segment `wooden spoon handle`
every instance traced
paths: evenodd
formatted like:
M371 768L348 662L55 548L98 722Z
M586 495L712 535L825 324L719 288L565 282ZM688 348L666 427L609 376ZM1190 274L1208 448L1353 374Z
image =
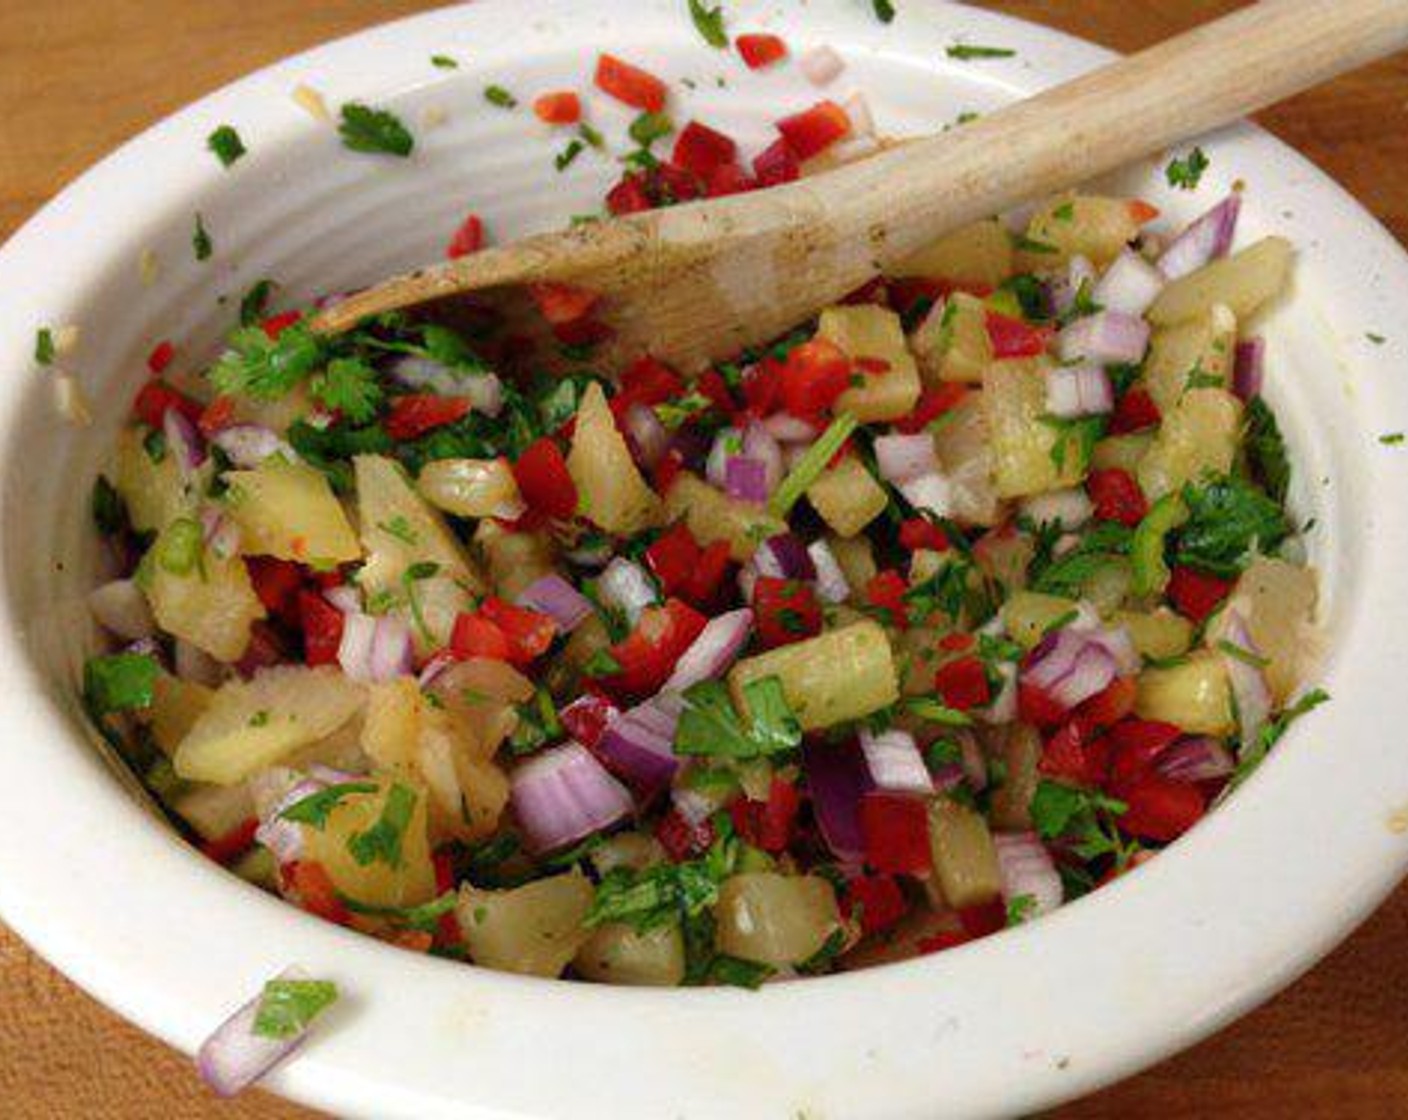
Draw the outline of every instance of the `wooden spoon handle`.
M824 201L839 227L869 229L882 264L893 262L951 228L1095 176L1232 121L1291 94L1408 45L1408 0L1262 0L1212 23L946 133L891 150L833 172L825 189L819 179L811 202Z

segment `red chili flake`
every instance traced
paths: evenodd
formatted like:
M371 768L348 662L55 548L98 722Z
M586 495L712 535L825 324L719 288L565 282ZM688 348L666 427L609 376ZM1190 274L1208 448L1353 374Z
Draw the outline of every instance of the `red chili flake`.
M1234 586L1233 581L1225 579L1177 564L1172 570L1167 590L1168 598L1178 612L1194 622L1202 622L1228 597Z
M982 661L970 655L940 666L935 675L935 688L947 706L963 711L983 706L991 700L991 689Z
M690 121L681 131L675 141L671 157L673 163L702 179L706 178L720 166L732 165L737 155L737 145L731 138L697 121Z
M658 112L663 109L668 95L667 87L661 80L648 72L611 55L603 53L599 57L595 75L595 85L604 92L628 105L647 112Z
M1148 392L1144 389L1136 388L1128 391L1120 399L1112 416L1109 430L1112 435L1128 434L1157 426L1161 420L1161 412Z
M577 123L581 118L581 103L578 94L572 91L558 91L542 94L533 101L533 111L540 120L551 125L568 125Z
M148 356L147 363L148 368L153 375L160 375L169 367L175 356L175 347L170 341L164 340L155 346Z
M455 232L447 246L446 253L447 259L457 259L479 251L484 245L484 229L482 219L476 214L470 213Z
M774 64L787 56L787 47L784 41L776 35L764 33L752 33L736 36L735 46L744 62L750 69L755 70Z
M1148 502L1137 480L1127 471L1115 467L1091 471L1085 485L1094 505L1094 515L1098 520L1113 521L1131 527L1137 526L1148 512Z

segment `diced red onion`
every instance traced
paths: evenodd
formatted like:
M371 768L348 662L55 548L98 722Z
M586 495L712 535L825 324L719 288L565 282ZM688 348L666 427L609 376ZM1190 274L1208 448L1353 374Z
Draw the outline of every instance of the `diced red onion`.
M669 447L671 435L652 408L638 403L630 406L625 415L624 422L629 442L639 463L647 469L653 469L663 457Z
M816 439L819 434L817 428L805 421L785 412L778 412L762 421L762 427L777 440L784 443L809 443Z
M1083 488L1074 487L1050 492L1023 499L1021 503L1022 513L1036 525L1056 525L1067 531L1078 529L1089 521L1093 513L1093 504Z
M731 497L739 500L757 504L765 503L769 496L766 465L758 460L742 456L729 456L726 461L724 491Z
M783 443L782 448L783 460L785 469L791 471L810 449L811 444L803 443Z
M952 512L953 500L953 487L949 480L936 471L896 484L897 488L915 509L928 512L939 517L946 517Z
M867 97L861 92L857 91L849 96L841 105L851 125L851 135L858 138L870 138L875 136L876 130L874 118Z
M262 817L254 838L256 842L269 849L281 865L295 861L301 855L303 847L303 834L299 824L282 818L282 813L291 806L327 787L327 782L310 777L298 781L279 797Z
M431 656L421 670L417 678L418 687L425 690L444 672L459 660L449 650L442 650Z
M430 390L439 395L467 398L475 411L494 418L501 412L503 405L503 384L493 372L473 373L460 373L434 360L418 356L409 355L399 358L391 367L391 374L400 382L412 388Z
M654 583L641 565L619 556L612 559L598 578L597 589L602 600L623 612L633 627L644 608L655 603L658 596Z
M705 469L707 482L721 490L726 486L727 461L732 456L740 455L743 449L742 436L738 429L730 427L722 429L716 434L707 459Z
M155 658L159 661L163 661L164 657L161 647L154 636L144 636L124 645L122 652Z
M815 584L818 597L824 602L830 604L838 604L847 600L851 592L848 582L829 544L823 539L818 539L807 546L807 553L813 564L815 572Z
M1083 284L1089 289L1097 280L1097 271L1092 263L1083 255L1076 255L1071 258L1064 273L1047 281L1046 290L1048 305L1054 316L1064 316L1074 307L1077 295Z
M1272 700L1265 674L1259 666L1233 654L1224 652L1222 658L1225 665L1237 712L1240 738L1243 747L1255 743L1271 712ZM1224 610L1220 626L1223 640L1246 653L1252 659L1259 659L1261 655L1253 640L1245 620L1236 607L1229 607Z
M145 596L133 579L122 579L106 583L93 590L88 597L89 611L101 626L121 639L132 641L152 636L156 630L156 624Z
M1158 259L1158 267L1170 281L1199 269L1215 259L1226 255L1233 243L1241 204L1241 195L1234 192L1197 219L1178 235Z
M531 849L541 854L574 843L623 819L633 811L633 800L628 792L582 744L571 742L535 754L513 772L510 778L510 801Z
M537 579L516 597L517 604L551 616L562 632L570 632L595 612L592 603L561 575L554 573Z
M1050 369L1046 375L1046 409L1051 415L1062 418L1070 418L1108 413L1114 409L1114 395L1110 380L1105 370L1099 365L1083 363L1078 365Z
M1097 627L1088 632L1089 641L1103 649L1113 660L1119 675L1126 676L1137 674L1142 667L1142 659L1127 628L1123 626Z
M1118 664L1114 655L1087 634L1065 627L1045 637L1030 656L1023 678L1028 683L1041 689L1065 708L1072 708L1102 691L1111 684L1117 675Z
M707 795L699 791L686 788L677 788L672 791L671 800L674 809L691 829L697 828L722 806L718 799Z
M753 422L743 432L743 455L763 464L765 470L766 486L769 496L781 480L783 470L783 455L778 439L772 435L764 425Z
M1266 344L1264 338L1258 336L1238 342L1235 352L1234 392L1244 401L1249 401L1261 394L1263 390Z
M228 1098L236 1095L253 1084L299 1048L307 1036L307 1026L287 1038L274 1039L256 1035L254 1027L263 996L262 988L259 994L241 1007L214 1031L202 1044L197 1055L197 1067L200 1075L217 1096ZM281 980L305 980L311 978L300 969L290 967L274 978Z
M1149 324L1137 316L1111 310L1103 310L1092 315L1079 319L1062 329L1058 337L1059 356L1063 362L1083 360L1102 365L1120 363L1135 363L1143 358L1148 342L1150 331Z
M344 613L360 612L362 608L362 599L359 591L354 585L344 584L325 589L322 594L325 600Z
M183 477L189 477L205 460L204 442L196 427L178 408L167 408L163 416L162 425L168 451L174 456Z
M815 578L817 573L813 560L807 548L798 537L790 533L782 533L770 537L759 546L751 562L757 574L773 578L794 579L809 581Z
M242 469L250 469L256 467L266 459L278 454L290 461L296 461L298 457L291 447L271 429L257 424L236 424L222 429L212 437L212 442L219 447L235 466Z
M803 747L803 767L817 822L823 838L835 856L845 863L860 863L864 854L864 843L860 825L859 808L861 797L874 787L864 755L852 742L805 741Z
M933 781L913 736L908 732L896 727L878 734L863 728L859 734L859 740L874 787L880 790L926 794L934 792Z
M919 478L937 471L938 467L933 438L926 432L911 434L890 434L878 437L874 440L874 452L881 475L889 482L900 483Z
M1125 248L1096 283L1092 293L1093 301L1102 308L1141 317L1152 304L1167 283L1167 279L1160 270L1132 249Z
M676 694L661 694L630 709L612 715L600 739L592 749L608 769L624 780L644 798L651 797L670 784L680 764L672 749L673 741L684 702Z
M241 541L241 533L238 523L215 508L207 508L201 512L201 519L203 542L212 554L221 559L229 559L239 552Z
M491 418L497 417L502 410L504 402L503 384L499 377L490 371L466 376L461 383L460 395L469 399L473 410Z
M1181 740L1161 752L1154 763L1156 769L1165 776L1178 781L1198 782L1214 780L1229 776L1235 768L1235 761L1231 753L1222 742L1211 737L1201 736Z
M1063 883L1049 852L1034 831L1015 833L996 833L993 838L998 860L1004 902L1010 906L1016 900L1025 896L1033 900L1034 905L1028 913L1033 918L1047 914L1060 906L1064 897Z
M186 640L178 638L175 644L174 665L177 675L183 679L213 687L219 685L225 678L226 674L222 664L212 656Z
M681 656L664 688L669 691L682 691L701 681L718 678L731 666L747 642L753 623L753 610L741 608L711 618L694 641Z
M345 614L338 656L339 664L351 679L365 683L387 681L399 676L410 674L413 662L413 647L411 629L404 619L394 615L371 616L360 613Z
M814 86L823 86L834 80L845 68L844 60L835 49L828 45L820 45L804 52L798 59L798 65L807 81Z

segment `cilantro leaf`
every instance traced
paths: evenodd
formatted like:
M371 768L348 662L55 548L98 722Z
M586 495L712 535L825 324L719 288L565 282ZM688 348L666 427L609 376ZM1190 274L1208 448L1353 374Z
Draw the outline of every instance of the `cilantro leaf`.
M648 149L657 141L674 132L674 123L670 116L662 112L641 112L631 123L628 128L629 137L642 147Z
M1017 52L1013 49L961 44L947 46L946 51L948 57L960 60L966 60L1013 57Z
M458 61L454 58L450 56L442 54L436 54L431 56L430 60L433 66L442 69L457 69L459 65Z
M199 212L195 217L194 231L192 237L192 247L196 260L202 262L207 260L213 255L213 241L204 224L203 217Z
M1012 898L1006 905L1006 927L1013 927L1024 923L1032 918L1037 907L1037 901L1034 895L1028 894L1021 894Z
M283 330L275 340L258 327L245 327L234 330L229 339L230 350L211 367L209 378L221 394L244 395L259 400L275 400L286 394L324 361L327 343L304 322L300 321Z
M237 130L226 123L218 127L210 133L207 139L207 146L216 155L223 167L228 168L244 155L247 150Z
M896 10L891 0L872 0L873 11L876 17L880 22L888 24L895 20Z
M723 11L721 6L709 8L700 0L689 0L689 11L695 27L707 44L715 48L724 49L730 44L725 28Z
M314 374L310 380L309 390L312 397L330 411L340 412L354 424L365 424L373 419L384 396L375 371L370 365L355 359L335 359L329 363L324 371Z
M332 812L346 798L355 794L374 793L380 788L373 782L348 782L333 785L315 792L289 805L280 812L279 816L283 819L296 823L306 824L316 829L323 830Z
M151 655L135 653L120 653L91 657L85 662L83 696L90 710L100 717L111 713L145 708L151 705L158 672L157 662Z
M945 555L935 572L924 580L907 589L902 596L908 614L914 622L923 622L939 611L955 623L959 620L968 601L970 590L970 578L974 570L972 562L963 556L950 553Z
M1165 174L1168 182L1171 187L1190 191L1196 189L1203 174L1209 165L1209 159L1200 147L1194 147L1185 158L1173 158L1167 166Z
M417 795L413 789L398 782L392 785L386 796L380 817L371 827L350 837L346 847L359 866L367 866L375 862L381 862L398 869L402 863L402 841L415 809Z
M1226 578L1236 576L1246 567L1254 551L1270 552L1289 534L1290 528L1282 508L1259 490L1239 479L1228 477L1199 486L1186 485L1182 497L1189 510L1189 518L1179 534L1176 557L1179 563Z
M1094 859L1103 855L1113 855L1121 865L1127 857L1125 846L1110 821L1127 810L1127 804L1099 793L1044 779L1039 782L1030 802L1030 812L1033 825L1042 839L1069 838L1075 841L1073 851L1084 859Z
M343 894L339 894L340 901L353 913L386 919L398 927L435 933L440 918L454 910L459 896L455 890L448 890L437 898L414 907L404 907L376 906L359 901Z
M357 102L343 104L340 111L341 120L338 129L344 145L349 150L366 153L385 154L406 158L413 152L414 138L402 121L389 111L373 108Z
M730 829L720 829L708 852L699 859L677 863L661 863L639 870L626 867L615 868L602 878L584 923L589 928L608 922L624 922L640 933L687 922L702 915L718 901L720 884L736 869L741 845Z
M34 353L35 361L42 366L48 366L53 364L56 350L53 332L49 327L39 328L36 334Z
M110 536L122 531L128 522L125 504L115 488L105 476L100 475L95 480L90 501L90 507L94 523L100 533L106 536Z
M258 1037L272 1039L290 1039L302 1033L316 1017L338 999L337 986L330 981L291 979L274 979L265 984L257 1009L252 1031Z
M1274 413L1261 396L1256 396L1247 405L1247 426L1245 440L1249 468L1254 479L1262 485L1273 500L1281 503L1285 502L1290 480L1290 465L1285 443Z
M559 173L565 171L575 160L584 149L583 141L574 138L570 140L566 147L554 157L554 166Z
M505 109L514 109L518 103L516 97L503 87L498 85L490 85L484 89L483 94L486 100L497 107Z
M1097 523L1080 537L1072 549L1056 559L1047 559L1041 564L1033 563L1029 578L1033 590L1069 598L1079 598L1088 580L1097 572L1129 553L1134 531L1117 522L1107 521Z
M241 299L239 311L239 321L242 326L255 326L265 317L268 302L275 284L272 280L265 278L259 280L247 290Z
M778 677L766 677L748 683L742 688L749 716L746 723L735 710L726 686L715 680L701 682L684 691L686 706L680 717L674 747L679 754L744 760L781 754L798 746L801 740L801 728L785 698Z

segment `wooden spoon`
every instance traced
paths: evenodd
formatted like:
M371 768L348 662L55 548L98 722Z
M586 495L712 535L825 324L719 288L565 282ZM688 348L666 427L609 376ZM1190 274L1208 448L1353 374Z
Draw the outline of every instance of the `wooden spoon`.
M314 325L329 332L346 330L367 315L542 281L566 282L603 294L598 316L616 332L604 359L651 353L690 371L782 333L949 230L1162 150L1408 44L1408 0L1266 0L965 125L784 186L603 221L492 248L390 279L323 312Z

